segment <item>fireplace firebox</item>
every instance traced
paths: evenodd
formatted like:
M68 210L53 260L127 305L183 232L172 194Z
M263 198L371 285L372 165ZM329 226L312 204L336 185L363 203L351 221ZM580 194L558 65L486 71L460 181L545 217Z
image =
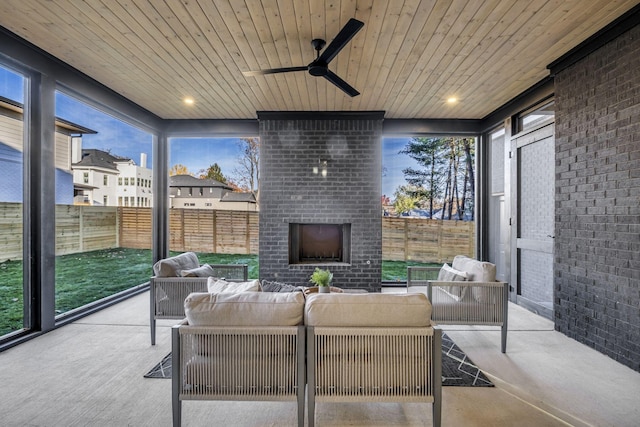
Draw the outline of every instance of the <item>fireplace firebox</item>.
M351 224L315 224L289 223L289 264L305 264L350 263L350 254Z

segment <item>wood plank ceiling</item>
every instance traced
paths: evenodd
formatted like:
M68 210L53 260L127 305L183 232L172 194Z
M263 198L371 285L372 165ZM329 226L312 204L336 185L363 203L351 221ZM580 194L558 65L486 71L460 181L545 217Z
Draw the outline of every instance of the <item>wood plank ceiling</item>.
M446 0L244 0L1 0L0 5L0 25L55 56L164 119L231 119L256 118L256 111L351 111L384 110L387 118L482 118L548 75L547 65L636 5L638 0ZM321 37L329 42L352 16L366 24L330 64L329 68L362 93L351 98L324 79L301 72L244 77L242 71L306 65L316 58L310 40ZM186 96L196 100L189 108L182 103ZM445 101L454 96L460 101L450 106Z

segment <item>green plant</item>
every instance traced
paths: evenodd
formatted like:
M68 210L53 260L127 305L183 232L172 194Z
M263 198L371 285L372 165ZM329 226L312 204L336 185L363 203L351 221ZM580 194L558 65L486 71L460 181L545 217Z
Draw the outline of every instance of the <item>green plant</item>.
M329 270L323 270L317 267L311 276L309 281L320 287L329 286L331 282L333 275Z

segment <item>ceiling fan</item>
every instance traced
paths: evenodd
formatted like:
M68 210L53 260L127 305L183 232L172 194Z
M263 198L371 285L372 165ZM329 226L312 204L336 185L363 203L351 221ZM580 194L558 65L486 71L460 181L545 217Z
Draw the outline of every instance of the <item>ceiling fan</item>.
M336 56L364 25L361 21L351 18L345 25L322 53L319 52L326 46L326 41L322 39L314 39L310 42L316 51L316 59L306 66L289 67L243 72L243 76L253 76L300 71L307 71L314 76L323 77L352 97L359 95L358 91L330 70L328 68L329 62Z

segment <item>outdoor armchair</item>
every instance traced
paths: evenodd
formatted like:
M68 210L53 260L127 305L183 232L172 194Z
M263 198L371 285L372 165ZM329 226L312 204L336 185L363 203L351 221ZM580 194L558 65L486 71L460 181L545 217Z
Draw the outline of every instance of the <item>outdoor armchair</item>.
M184 300L192 292L206 292L208 280L210 276L231 281L248 281L248 266L244 264L217 264L199 265L196 254L188 252L177 256L160 261L154 265L154 275L150 280L150 322L151 344L155 346L156 336L156 319L181 319L185 318L184 305ZM207 274L207 276L189 276L183 277L182 274ZM197 273L189 273L193 270Z
M407 268L407 292L421 292L427 295L433 307L432 320L437 324L501 326L501 348L502 354L506 352L508 317L508 283L495 280L496 273L494 264L480 261L464 256L459 255L454 258L451 268L446 264L441 267L427 267L411 266Z

